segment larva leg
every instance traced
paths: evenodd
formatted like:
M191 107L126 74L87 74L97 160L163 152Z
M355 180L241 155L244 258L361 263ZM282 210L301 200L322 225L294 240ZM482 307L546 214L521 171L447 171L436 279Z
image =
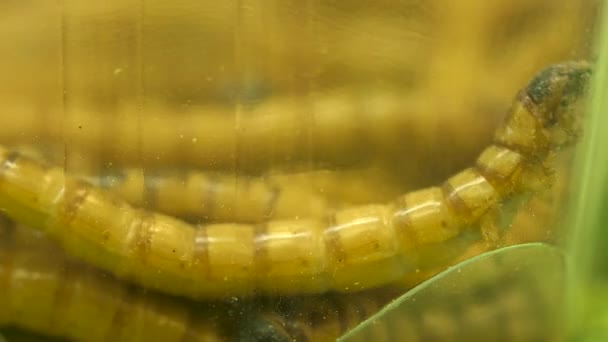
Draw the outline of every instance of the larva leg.
M68 338L75 341L219 341L223 341L227 336L220 320L225 314L220 311L202 312L198 313L186 303L126 286L113 278L76 262L68 261L57 248L48 242L44 236L30 232L24 227L10 228L6 226L0 227L2 238L0 252L0 325L14 325L47 335Z
M484 241L491 246L495 247L498 243L501 235L496 221L497 219L497 214L495 209L489 213L483 216L480 220L480 227L481 235Z

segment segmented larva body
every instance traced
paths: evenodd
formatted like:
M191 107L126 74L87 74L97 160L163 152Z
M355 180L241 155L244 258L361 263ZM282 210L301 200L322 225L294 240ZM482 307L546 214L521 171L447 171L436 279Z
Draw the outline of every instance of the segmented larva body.
M98 177L82 171L73 172L74 176L102 188L110 190L118 195L134 206L160 212L191 221L256 223L272 219L292 219L322 217L329 209L343 206L353 203L369 202L369 198L387 198L389 193L397 193L394 182L387 181L385 173L380 170L378 165L367 169L332 171L324 170L296 173L288 173L274 172L260 176L230 174L192 170L179 172L166 169L122 168L104 170ZM34 160L58 163L64 158L64 151L55 148L46 152L46 147L30 145L17 145L11 148Z
M185 303L128 286L112 277L79 263L65 258L61 251L48 243L44 237L38 237L28 233L23 234L24 228L9 229L5 226L0 228L0 325L12 325L46 335L67 338L74 341L177 341L223 341L227 339L218 311L198 312Z
M0 206L9 216L30 226L46 230L68 251L90 263L141 285L169 293L197 298L212 298L224 296L244 296L259 293L276 294L317 293L329 290L350 291L365 289L394 281L415 270L420 262L419 253L427 248L438 248L495 209L501 200L525 184L528 170L543 166L549 152L567 142L576 134L578 111L572 112L573 104L580 98L590 72L588 65L583 63L568 63L553 66L542 72L520 93L502 127L498 130L493 144L481 153L475 166L450 177L443 185L409 193L386 205L369 205L338 210L323 220L308 219L285 221L270 221L255 225L243 224L212 224L195 227L171 217L136 209L107 192L65 176L62 170L48 168L4 149L0 150Z
M309 169L311 158L317 165L346 166L367 162L385 152L390 156L403 153L414 155L418 152L414 144L399 144L403 134L414 139L422 146L430 146L441 152L447 146L462 149L471 154L471 149L487 139L484 134L470 135L470 130L461 130L454 125L446 125L447 129L455 130L444 136L437 136L434 113L441 109L430 101L420 101L419 93L405 97L400 90L339 89L329 94L323 92L310 94L305 97L288 97L275 99L244 109L244 115L235 115L234 107L198 106L176 108L148 102L142 115L139 105L127 105L109 113L97 111L93 108L68 106L64 114L61 109L37 108L26 105L6 110L12 113L11 118L0 116L0 137L5 144L17 144L30 141L35 136L40 142L68 144L68 151L79 151L115 165L128 166L135 163L148 167L169 165L182 168L186 166L194 168L259 172L280 164ZM487 128L486 120L480 119L481 124L468 126L481 133ZM63 125L55 125L57 115L63 115ZM465 134L469 134L469 139L458 139ZM450 142L446 137L457 137ZM476 145L470 139L476 139Z
M180 175L159 175L149 174L137 169L125 169L115 173L104 176L95 183L116 193L133 205L188 219L221 222L238 222L257 223L272 219L308 217L321 217L328 209L326 199L314 193L312 189L290 184L282 184L271 179L259 177L240 177L191 171Z

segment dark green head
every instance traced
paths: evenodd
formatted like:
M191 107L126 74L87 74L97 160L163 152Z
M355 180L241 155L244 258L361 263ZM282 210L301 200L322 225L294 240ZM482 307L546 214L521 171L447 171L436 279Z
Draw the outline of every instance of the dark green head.
M550 145L557 147L575 142L582 132L582 122L584 107L589 87L592 70L590 64L586 62L568 62L550 66L541 71L531 80L526 89L526 93L537 109L533 112L540 124Z

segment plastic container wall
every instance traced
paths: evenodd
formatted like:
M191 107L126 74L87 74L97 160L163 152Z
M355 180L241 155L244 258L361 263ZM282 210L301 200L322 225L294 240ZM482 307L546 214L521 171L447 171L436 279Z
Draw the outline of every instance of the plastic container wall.
M431 1L272 1L116 0L103 2L27 0L0 3L0 73L5 79L0 88L0 197L0 326L6 326L9 342L15 327L38 334L73 340L176 340L313 341L335 340L398 298L410 330L398 332L378 326L364 336L398 341L405 333L440 340L471 338L488 333L480 327L497 326L492 332L525 340L555 334L552 313L561 308L562 293L547 290L547 281L561 282L564 276L562 247L569 238L569 228L559 224L570 197L574 145L588 77L586 64L558 64L591 59L598 1L507 0ZM539 317L538 329L528 329L517 317ZM467 328L453 329L462 315L471 315ZM517 306L530 297L540 298L537 306ZM557 102L564 116L551 116Z

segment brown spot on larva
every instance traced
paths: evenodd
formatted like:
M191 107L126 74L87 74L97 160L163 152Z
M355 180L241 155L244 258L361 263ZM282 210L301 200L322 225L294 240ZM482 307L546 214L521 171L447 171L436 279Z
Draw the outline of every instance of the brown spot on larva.
M441 220L440 223L441 227L446 228L447 228L448 225L446 221L445 220Z

